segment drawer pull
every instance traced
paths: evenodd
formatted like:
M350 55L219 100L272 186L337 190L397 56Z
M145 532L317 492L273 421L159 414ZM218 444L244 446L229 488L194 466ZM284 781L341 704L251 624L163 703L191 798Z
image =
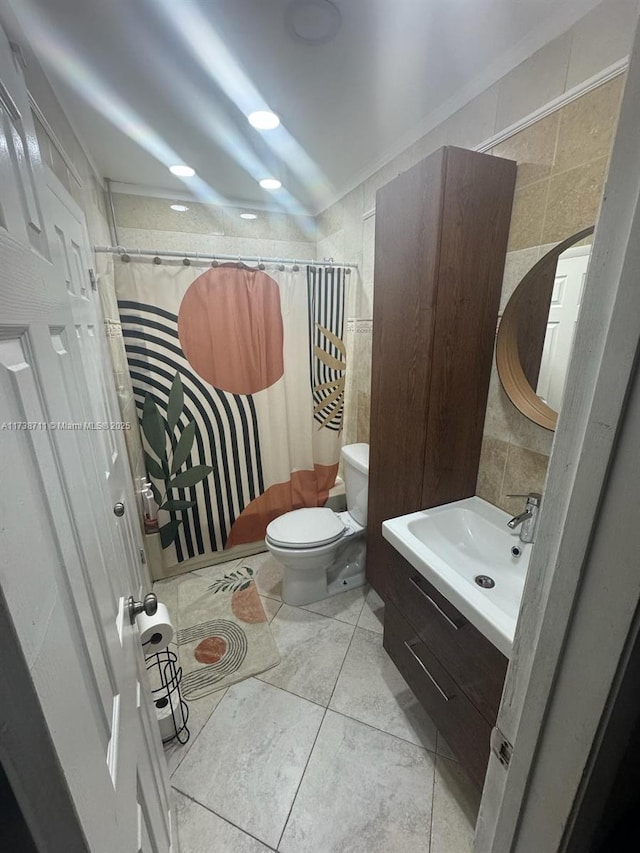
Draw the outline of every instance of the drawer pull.
M449 701L453 696L448 695L440 686L436 680L429 671L414 649L413 644L405 640L404 645L429 679L441 695L445 701Z
M421 587L417 578L411 577L409 581L444 619L454 630L458 630L466 623L462 619L459 624L446 614L445 612L429 594Z

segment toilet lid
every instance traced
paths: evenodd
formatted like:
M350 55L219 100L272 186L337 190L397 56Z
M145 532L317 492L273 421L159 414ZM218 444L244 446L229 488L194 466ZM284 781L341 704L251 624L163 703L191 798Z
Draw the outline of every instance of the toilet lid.
M343 536L345 531L345 526L335 513L330 508L305 508L289 512L277 518L267 526L266 535L276 546L292 548L309 548L333 542Z

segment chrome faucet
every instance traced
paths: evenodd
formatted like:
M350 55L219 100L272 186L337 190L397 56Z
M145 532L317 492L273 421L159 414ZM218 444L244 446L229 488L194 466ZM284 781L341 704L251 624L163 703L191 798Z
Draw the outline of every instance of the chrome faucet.
M508 497L526 497L527 499L525 508L523 512L509 520L507 524L510 529L515 529L520 525L519 538L523 543L531 543L534 541L540 505L542 497L540 493L532 492L527 495L522 494L508 495Z

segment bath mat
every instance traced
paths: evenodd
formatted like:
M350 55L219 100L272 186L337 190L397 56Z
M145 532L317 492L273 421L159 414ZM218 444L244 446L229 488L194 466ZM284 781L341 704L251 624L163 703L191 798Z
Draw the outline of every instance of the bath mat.
M206 579L197 578L181 583L178 590L178 628L176 635L180 664L183 671L182 691L185 698L196 699L276 666L280 659L254 579L254 569L241 566L232 570L221 568L219 575Z

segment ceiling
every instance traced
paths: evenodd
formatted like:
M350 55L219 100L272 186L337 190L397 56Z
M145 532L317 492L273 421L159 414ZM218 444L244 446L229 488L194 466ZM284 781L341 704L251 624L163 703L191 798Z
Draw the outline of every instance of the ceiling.
M402 140L411 142L427 129L431 113L449 102L458 106L588 12L599 0L332 0L343 16L338 34L325 45L312 45L293 38L285 22L286 0L11 0L12 7L48 74L66 112L104 178L181 195L186 192L215 202L317 212L389 158ZM246 113L269 106L283 121L279 129L261 133L248 126ZM198 177L179 180L166 167L176 161L194 166ZM284 187L272 194L257 186L259 177L279 177Z

